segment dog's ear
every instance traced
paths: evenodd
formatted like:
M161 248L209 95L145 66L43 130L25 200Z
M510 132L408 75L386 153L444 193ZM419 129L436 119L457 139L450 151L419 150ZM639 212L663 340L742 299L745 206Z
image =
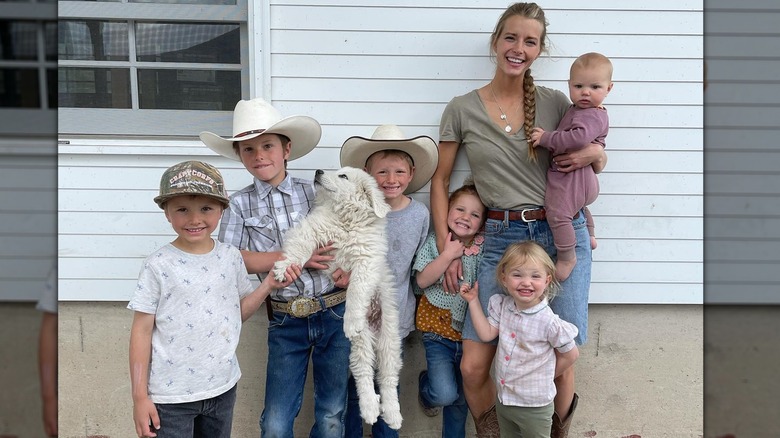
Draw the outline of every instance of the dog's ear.
M385 200L384 193L379 188L376 182L372 176L365 172L367 177L368 178L361 178L364 191L365 191L367 198L375 213L378 217L383 218L392 210Z

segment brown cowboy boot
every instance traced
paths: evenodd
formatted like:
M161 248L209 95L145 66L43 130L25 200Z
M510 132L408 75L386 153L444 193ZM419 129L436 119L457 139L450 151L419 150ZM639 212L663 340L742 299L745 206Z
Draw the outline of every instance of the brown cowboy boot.
M578 402L578 396L575 392L569 411L563 422L554 411L552 418L551 438L567 438L573 415L576 409Z
M475 422L476 434L477 438L500 438L500 433L498 420L495 405L494 405L478 417Z

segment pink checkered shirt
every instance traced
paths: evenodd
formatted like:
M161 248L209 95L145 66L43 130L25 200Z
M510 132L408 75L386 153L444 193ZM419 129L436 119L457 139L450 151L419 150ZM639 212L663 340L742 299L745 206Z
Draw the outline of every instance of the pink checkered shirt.
M576 326L561 319L551 310L546 299L530 309L518 310L511 295L496 294L490 298L488 309L488 320L491 325L499 329L497 354L494 363L494 376L499 400L503 405L529 407L545 406L553 401L556 391L553 380L556 362L554 348L563 353L570 351L575 345L574 339L578 333Z

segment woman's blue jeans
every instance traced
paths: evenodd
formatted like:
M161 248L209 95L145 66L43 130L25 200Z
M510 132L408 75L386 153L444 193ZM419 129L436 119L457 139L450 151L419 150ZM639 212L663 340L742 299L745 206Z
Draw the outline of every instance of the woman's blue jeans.
M557 252L553 242L553 237L547 221L525 222L521 220L506 221L495 219L487 219L485 226L485 241L482 248L484 255L478 272L479 292L479 300L486 315L489 298L494 294L504 292L496 277L496 267L506 248L513 242L532 240L544 247L549 255L555 260ZM576 247L577 263L570 276L562 283L558 294L550 303L551 309L564 320L576 325L579 332L574 341L580 346L587 341L588 318L588 300L591 276L592 252L584 212L580 211L579 216L572 221L577 240ZM479 341L469 315L467 315L464 326L463 339Z

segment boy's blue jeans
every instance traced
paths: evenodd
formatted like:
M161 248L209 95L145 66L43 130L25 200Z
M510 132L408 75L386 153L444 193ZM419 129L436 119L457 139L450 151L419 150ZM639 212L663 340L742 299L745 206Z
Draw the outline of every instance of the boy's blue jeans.
M451 438L460 438L465 437L465 428L469 410L463 392L462 376L460 370L460 365L463 351L461 342L452 341L434 333L423 332L423 344L425 348L427 364L427 371L420 377L419 388L420 396L425 406L430 407L443 407L442 437Z
M160 429L156 431L157 438L229 438L231 433L233 414L237 390L235 386L223 394L208 399L184 403L162 404L155 404L160 420Z
M343 320L345 302L303 318L298 318L279 312L273 312L274 319L269 322L268 337L268 358L265 400L265 407L260 418L261 436L271 438L288 438L294 436L293 425L301 407L309 360L311 356L313 372L315 421L310 433L310 438L341 438L344 434L344 421L347 399L347 382L349 374L349 355L350 345L343 331Z

